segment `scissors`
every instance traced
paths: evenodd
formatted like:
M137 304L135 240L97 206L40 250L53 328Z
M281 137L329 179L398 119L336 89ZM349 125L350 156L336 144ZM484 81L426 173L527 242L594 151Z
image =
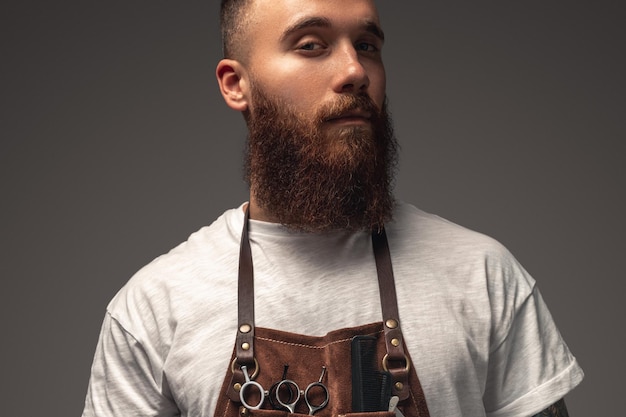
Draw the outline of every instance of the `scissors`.
M275 382L272 386L269 391L265 390L262 385L257 382L252 380L249 375L247 366L242 366L241 369L246 380L239 390L239 398L245 407L250 410L258 410L262 407L266 397L268 398L274 410L281 410L285 408L276 402L277 395L276 391L279 383L287 378L287 370L290 366L286 364L281 381ZM285 386L284 393L280 395L288 395L288 401L293 401L294 391L291 386ZM256 405L251 405L246 398L256 395L259 399Z
M263 404L265 397L269 395L269 392L265 391L261 384L255 381L251 380L246 366L242 366L241 369L243 372L246 381L241 387L239 393L241 403L249 410L259 410ZM252 405L247 402L245 392L250 390L254 391L258 391L259 397L260 397L259 401L256 405Z
M278 386L280 382L286 380L286 376L289 365L285 365L281 381L275 382L268 391L263 388L261 384L251 379L246 365L241 367L245 378L245 382L241 387L239 393L241 403L249 410L259 410L263 405L266 397L267 397L274 410L280 410L285 408L276 402ZM286 395L288 399L286 401L291 402L293 399L296 391L290 385L286 385L281 393L283 400ZM258 402L254 405L250 404L246 398L252 397L254 396L258 397Z
M329 391L322 381L326 371L326 367L322 367L322 373L319 380L308 385L304 391L301 391L299 387L293 380L285 379L286 375L287 365L283 374L283 379L273 385L270 391L265 391L261 384L250 379L246 366L241 366L246 381L241 387L239 394L241 403L248 409L253 410L259 410L262 406L266 396L275 409L287 408L291 413L295 413L295 407L303 394L309 410L309 415L312 415L327 405L329 401ZM318 404L314 404L310 398L311 390L316 388L322 389L324 396L324 400ZM250 404L245 398L254 391L258 392L259 402L255 405ZM274 393L274 398L270 397ZM273 401L275 399L278 404Z
M304 398L309 410L308 415L313 415L318 411L324 408L329 403L329 392L326 386L322 382L327 367L323 366L321 375L319 380L308 385L304 391L301 391L298 385L292 380L284 379L280 381L276 387L276 399L279 404L290 411L290 413L295 413L295 407L303 394ZM316 388L318 388L322 390L324 394L324 400L317 405L313 403L310 397L311 391ZM290 397L285 402L280 393L286 391L281 389L282 387L286 387ZM292 393L297 393L294 400Z

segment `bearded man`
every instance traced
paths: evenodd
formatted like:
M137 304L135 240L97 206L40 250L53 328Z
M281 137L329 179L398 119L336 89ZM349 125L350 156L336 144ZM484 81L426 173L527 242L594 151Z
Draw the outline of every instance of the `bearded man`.
M531 277L498 242L393 199L392 187L398 149L386 105L385 73L381 52L385 38L372 0L222 0L221 11L224 57L217 65L217 79L226 105L243 114L249 130L245 168L251 199L190 236L189 240L139 271L109 304L98 344L83 416L216 416L283 415L286 411L325 417L371 412L381 416L499 416L568 415L562 398L582 380L583 373L563 341Z

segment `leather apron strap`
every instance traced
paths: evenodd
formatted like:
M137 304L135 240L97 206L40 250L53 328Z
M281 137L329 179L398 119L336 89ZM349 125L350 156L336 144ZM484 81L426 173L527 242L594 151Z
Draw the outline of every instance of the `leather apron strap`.
M244 223L241 237L238 278L238 328L236 340L236 361L239 366L246 366L250 369L256 368L254 365L254 335L255 331L254 308L254 276L251 249L248 235L249 205L245 208Z
M372 232L372 240L378 278L383 320L383 327L385 335L385 344L387 353L383 360L383 368L391 373L393 378L393 393L403 400L409 396L410 388L408 383L410 363L409 358L405 353L402 333L400 325L395 283L389 248L385 230L383 227L379 232Z
M383 360L383 368L391 373L393 380L393 394L398 396L401 401L410 396L409 377L410 361L405 352L398 311L395 283L386 233L383 228L372 233L372 241L378 278L385 336L386 354ZM255 332L254 311L254 276L251 249L248 234L249 206L245 208L244 223L241 237L239 267L238 290L238 327L235 351L235 360L231 367L235 377L241 384L245 380L240 367L245 366L249 369L253 379L259 371L259 364L255 361L254 350L254 336Z

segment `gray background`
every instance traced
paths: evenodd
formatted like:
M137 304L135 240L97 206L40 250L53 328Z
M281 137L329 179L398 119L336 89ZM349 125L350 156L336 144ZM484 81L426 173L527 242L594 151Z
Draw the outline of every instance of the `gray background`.
M81 412L99 328L107 302L137 269L247 197L240 164L245 132L241 117L227 109L218 95L213 73L219 54L216 2L144 0L87 2L35 2L26 0L2 2L0 191L2 369L1 376L2 416L72 416ZM624 383L624 285L625 93L624 14L618 2L420 2L385 1L380 8L388 40L385 50L391 105L403 151L396 191L398 197L501 240L536 278L566 341L586 371L586 381L567 398L572 416L621 414Z

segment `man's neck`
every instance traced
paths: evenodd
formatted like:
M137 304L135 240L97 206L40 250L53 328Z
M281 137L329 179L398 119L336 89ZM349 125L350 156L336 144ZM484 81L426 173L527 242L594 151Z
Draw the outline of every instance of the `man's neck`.
M249 200L249 215L250 219L268 222L275 223L279 223L276 218L269 213L257 204L256 199L251 192ZM246 208L244 206L244 211Z

